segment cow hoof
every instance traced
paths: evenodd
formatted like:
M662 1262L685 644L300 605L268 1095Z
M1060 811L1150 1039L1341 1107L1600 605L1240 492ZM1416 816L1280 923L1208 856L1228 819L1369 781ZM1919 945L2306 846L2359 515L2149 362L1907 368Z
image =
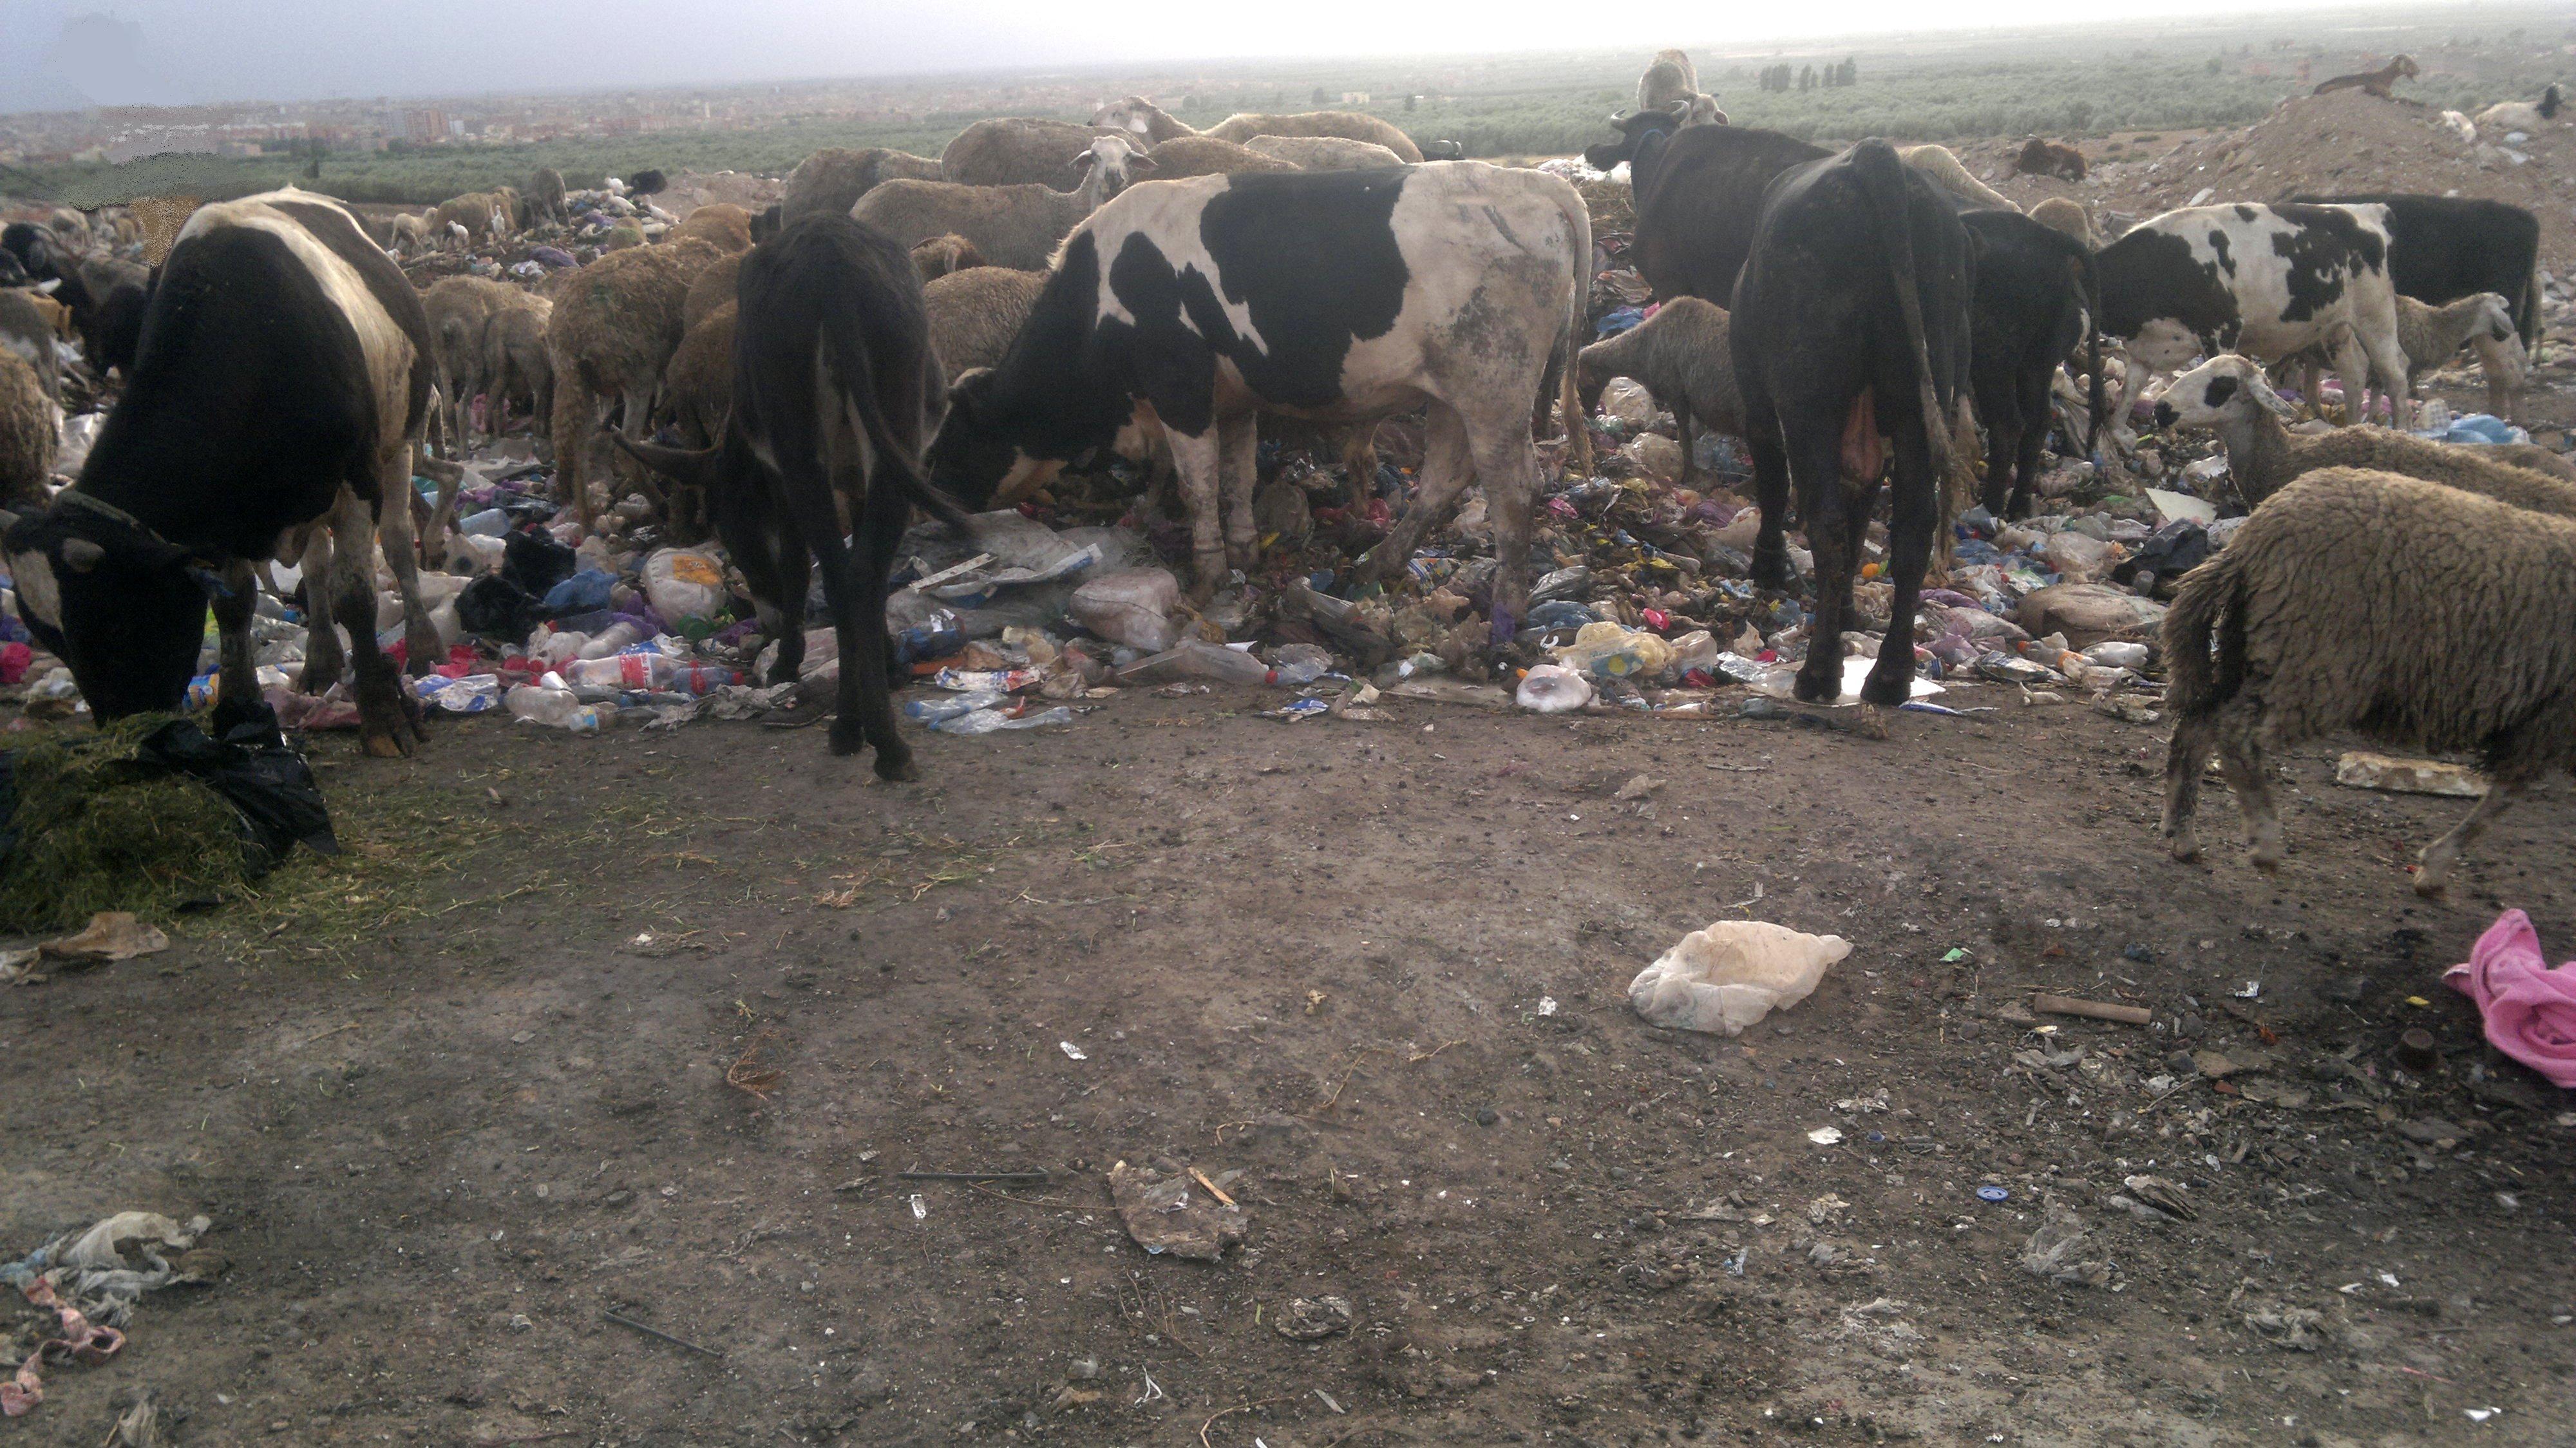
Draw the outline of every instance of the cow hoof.
M1795 678L1793 688L1794 697L1800 702L1813 703L1832 703L1840 697L1841 680L1839 672L1819 676L1803 670Z
M405 672L411 677L417 678L429 675L437 665L446 661L446 649L433 632L417 638L407 636L405 651Z
M1911 676L1886 678L1874 672L1865 679L1860 692L1861 699L1865 703L1882 707L1897 707L1908 701L1911 694Z
M363 743L365 752L372 757L383 758L398 758L408 756L412 748L405 736L398 732L370 729L364 734Z
M1789 570L1786 555L1770 556L1757 553L1750 570L1750 579L1757 588L1775 591L1785 590L1789 582Z
M920 771L908 753L898 754L880 750L874 763L874 770L880 779L890 782L912 782L920 779Z
M773 665L766 677L766 683L771 686L796 682L798 677L798 668L782 661Z
M864 730L855 720L835 719L829 733L829 750L835 756L844 757L854 755L862 751L867 745Z
M2197 860L2200 855L2200 846L2193 832L2187 829L2175 832L2169 840L2169 851L2174 860L2187 863Z

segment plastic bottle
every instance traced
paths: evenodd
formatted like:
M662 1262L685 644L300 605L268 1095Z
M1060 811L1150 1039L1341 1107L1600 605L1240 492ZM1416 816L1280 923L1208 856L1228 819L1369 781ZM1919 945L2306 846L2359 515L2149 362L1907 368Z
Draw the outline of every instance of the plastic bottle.
M1121 678L1158 677L1198 677L1243 684L1263 684L1275 681L1272 669L1249 653L1192 639L1174 648L1140 660L1121 671Z
M1328 652L1311 644L1293 643L1276 648L1272 656L1273 677L1277 683L1287 686L1302 686L1333 670L1333 660Z
M593 637L579 648L579 658L587 660L603 659L624 650L644 637L643 628L631 621L622 619Z
M508 691L504 702L514 718L583 733L597 733L614 714L614 706L586 705L568 688L560 687L560 677L549 673L544 679L552 682L514 687Z
M469 535L487 537L499 537L506 534L510 527L510 516L501 508L490 508L460 519L455 526L462 532Z

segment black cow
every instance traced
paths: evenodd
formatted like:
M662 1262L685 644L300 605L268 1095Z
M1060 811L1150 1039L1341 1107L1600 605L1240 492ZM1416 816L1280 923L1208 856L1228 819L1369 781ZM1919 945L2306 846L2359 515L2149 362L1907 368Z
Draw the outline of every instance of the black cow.
M739 275L732 414L719 444L697 452L617 441L645 462L705 489L717 532L752 590L764 627L780 640L773 683L798 678L810 565L819 562L839 647L838 711L829 745L840 756L874 745L876 774L890 781L917 777L890 700L884 597L894 555L916 503L963 530L972 526L957 504L930 486L920 472L921 451L945 404L944 372L929 343L921 280L906 251L882 233L841 214L801 217L746 255Z
M2089 315L2098 311L2099 284L2092 251L2081 242L2016 212L1968 209L1959 216L1976 246L1970 379L1976 411L1987 436L1986 508L1999 518L2026 512L2048 426L2051 386L2059 365L2089 336L2092 428L2083 445L2091 452L2105 410L2098 329L2087 325Z
M418 712L376 641L375 545L379 525L406 605L407 643L415 669L426 670L441 650L419 601L410 532L409 481L430 393L429 337L418 293L340 204L292 189L199 209L168 256L144 329L147 343L77 482L42 513L9 521L4 546L23 618L47 649L63 657L98 719L182 707L211 598L222 640L219 734L261 708L249 640L257 562L300 553L311 597L326 599L353 640L354 689L370 753L407 753ZM327 618L316 617L302 686L318 693L348 666Z
M2389 274L2397 293L2437 306L2481 291L2504 295L2527 353L2536 359L2541 335L2541 291L2538 281L2539 221L2531 211L2508 203L2474 198L2395 193L2292 197L2302 203L2375 204L2387 207Z
M1629 163L1636 218L1631 261L1658 297L1697 296L1723 307L1730 304L1738 275L1749 252L1762 200L1772 181L1790 168L1832 156L1831 151L1774 131L1723 125L1681 126L1688 107L1680 104L1613 119L1623 136L1618 141L1586 148L1585 159L1603 171L1623 160Z
M1914 610L1938 518L1938 482L1949 451L1945 422L1966 365L1976 267L1970 237L1941 188L1903 163L1886 141L1871 138L1839 156L1807 163L1780 176L1764 198L1735 302L1732 340L1762 518L1754 560L1755 581L1776 588L1788 580L1784 522L1792 478L1817 568L1817 599L1806 661L1795 680L1796 697L1811 701L1838 698L1842 685L1842 627L1877 485L1881 434L1892 437L1895 457L1890 552L1894 595L1884 644L1861 692L1865 701L1886 706L1904 702L1912 686Z

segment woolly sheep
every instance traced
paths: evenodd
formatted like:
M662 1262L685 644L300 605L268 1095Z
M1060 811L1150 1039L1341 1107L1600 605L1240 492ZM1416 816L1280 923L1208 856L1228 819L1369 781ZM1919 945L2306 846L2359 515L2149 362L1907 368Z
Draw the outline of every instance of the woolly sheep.
M720 257L714 246L695 240L619 251L588 265L560 291L548 329L548 352L555 379L553 430L558 471L558 496L572 505L585 525L596 515L588 474L601 474L600 435L612 408L622 408L622 431L641 438L648 421L649 404L668 361L684 336L683 312L690 284Z
M745 208L731 203L712 203L697 208L667 231L663 238L664 245L694 238L707 242L725 254L738 254L749 250L753 243L750 228L751 213Z
M860 198L883 181L898 178L946 180L941 161L880 147L862 149L826 148L807 157L789 175L781 207L781 225L812 214L847 214Z
M2302 478L2256 509L2223 552L2185 576L2163 626L2167 710L2176 720L2169 748L2163 833L2175 858L2189 861L2200 850L2191 823L2205 764L2213 747L2245 820L2252 865L2269 872L2284 850L2266 751L2347 729L2409 748L2478 754L2491 789L2460 823L2423 850L2414 889L2428 896L2442 891L2460 851L2527 785L2554 769L2576 769L2576 631L2576 524L2416 479L2355 468L2332 468Z
M1146 155L1154 164L1155 179L1174 180L1206 175L1300 169L1294 162L1253 149L1245 144L1192 134L1154 144Z
M440 455L452 462L471 444L466 425L472 396L484 389L484 336L492 314L512 304L520 292L507 284L468 275L441 278L423 293L422 302L431 340L433 379L439 395L436 417ZM443 532L442 524L435 520L424 537L434 558Z
M429 248L429 240L425 217L421 214L401 213L391 219L389 233L391 240L390 250L399 258L407 259L420 255Z
M495 311L487 321L483 341L481 376L487 400L488 431L498 435L508 401L515 399L526 401L534 429L542 436L550 425L554 376L545 345L553 304L543 297L524 292L515 294L510 304Z
M921 241L910 248L911 258L924 283L954 272L987 265L981 254L966 238L951 233Z
M1047 278L1043 273L980 265L953 272L926 283L923 293L931 343L951 386L964 371L998 364L1028 317Z
M2478 113L2475 119L2476 130L2500 136L2516 131L2534 133L2553 121L2563 102L2562 88L2553 82L2545 89L2538 103L2515 101L2496 104Z
M61 400L60 361L53 321L38 304L57 305L22 288L0 289L0 351L16 356L30 368L44 396L58 404Z
M2034 220L2097 249L2101 243L2088 212L2081 202L2067 197L2048 197L2034 204L2027 213Z
M2173 380L2154 408L2157 425L2207 428L2218 432L2226 449L2231 478L2249 503L2260 503L2303 474L2330 467L2367 468L2419 478L2500 499L2518 507L2576 518L2576 485L2497 456L2503 449L2472 444L2448 445L2377 427L2350 427L2315 436L2293 435L2281 421L2296 411L2270 387L2257 363L2234 354L2223 354Z
M559 223L569 221L565 184L561 175L555 168L540 166L532 172L528 199L539 217Z
M691 281L683 302L682 323L684 331L695 328L700 321L721 307L736 300L739 274L746 253L726 254L710 264Z
M2407 358L2410 393L2430 371L2448 364L2465 346L2475 350L2488 388L2488 411L2519 422L2529 359L2513 321L2510 305L2502 295L2484 291L2436 307L2401 294L2396 299L2399 346Z
M1059 121L1030 118L1000 118L977 121L966 127L942 153L940 180L961 185L991 187L1036 184L1065 193L1076 189L1083 181L1075 159L1103 129ZM887 183L882 180L860 200L872 197Z
M732 399L733 343L739 304L730 298L690 326L662 374L662 406L681 428L684 446L701 449L719 442Z
M0 508L42 507L47 496L47 484L59 443L59 412L42 387L35 371L14 352L0 346Z
M1338 137L1284 136L1257 136L1244 143L1250 150L1290 163L1300 169L1314 171L1386 168L1406 164L1396 153L1383 145Z
M1125 132L1158 145L1179 138L1201 135L1246 144L1256 137L1336 137L1378 144L1393 152L1401 163L1414 164L1424 159L1419 148L1401 129L1377 117L1349 111L1325 111L1291 114L1239 113L1202 132L1182 123L1142 96L1130 96L1100 108L1092 117L1092 126Z
M952 233L968 239L991 264L1035 271L1045 269L1056 246L1091 210L1078 196L1040 185L983 186L944 182L898 180L881 183L858 202L851 215L907 248L933 237Z
M1585 412L1593 411L1610 377L1626 376L1645 386L1659 405L1674 412L1683 458L1680 485L1688 486L1695 473L1694 424L1739 438L1744 432L1743 404L1734 373L1728 312L1698 297L1678 297L1662 305L1649 319L1619 335L1583 347L1577 356L1577 385Z
M1140 145L1130 136L1111 134L1095 137L1075 160L1084 177L1074 196L1086 215L1120 193L1134 180L1149 177L1155 167Z

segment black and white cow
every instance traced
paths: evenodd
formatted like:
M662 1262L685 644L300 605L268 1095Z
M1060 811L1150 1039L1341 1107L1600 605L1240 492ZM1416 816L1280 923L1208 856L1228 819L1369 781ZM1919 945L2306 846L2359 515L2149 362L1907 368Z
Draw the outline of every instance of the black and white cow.
M2387 207L2390 274L2397 294L2438 306L2482 291L2504 296L2526 352L2536 358L2541 337L2541 289L2538 276L2539 221L2532 211L2509 203L2477 198L2396 193L2374 193L2333 196L2299 196L2294 201L2344 205L2376 204Z
M1588 212L1570 184L1542 173L1455 161L1376 170L1250 173L1135 184L1072 231L1028 320L1000 366L960 377L931 455L932 481L974 506L1023 495L1087 449L1109 446L1148 409L1166 432L1192 520L1198 596L1253 559L1254 413L1265 410L1326 422L1362 423L1429 403L1425 461L1412 507L1361 567L1374 576L1403 565L1426 528L1444 518L1471 480L1483 483L1502 557L1491 620L1497 641L1508 639L1525 612L1527 555L1537 474L1532 415L1561 387L1572 418L1571 353L1582 328L1591 240Z
M2331 345L2346 398L2357 402L2373 387L2402 397L2407 391L2406 362L2398 346L2386 206L2235 203L2178 209L2145 221L2099 252L2104 332L2127 340L2128 373L2114 416L2123 424L2147 377L2181 370L2198 356L2233 351L2271 363L2311 346ZM2356 404L2349 413L2356 420L2367 414Z
M1914 673L1914 611L1939 517L1938 479L1950 460L1946 423L1969 365L1971 300L1977 283L1974 248L1949 197L1881 140L1871 138L1839 156L1809 162L1780 175L1765 196L1736 295L1731 343L1744 404L1760 514L1752 577L1768 588L1786 584L1785 518L1792 481L1816 565L1816 601L1808 656L1793 685L1800 700L1832 700L1842 692L1842 630L1882 467L1882 436L1893 444L1889 554L1894 591L1885 641L1860 693L1866 702L1893 706L1907 699Z
M806 214L746 255L739 275L731 417L717 446L694 452L616 440L640 459L704 490L716 528L759 604L762 626L780 640L774 683L798 678L810 565L819 564L839 647L838 712L829 740L835 755L874 745L876 774L890 780L915 778L909 747L901 737L889 694L885 604L890 567L916 503L962 530L971 526L956 504L926 485L919 470L922 448L941 411L946 390L943 369L929 341L921 281L907 251L883 233L843 214Z
M377 642L374 561L379 527L405 603L407 648L414 668L425 671L442 652L417 595L408 482L431 391L428 331L417 291L338 202L291 189L198 209L165 259L127 391L102 428L79 479L44 512L12 521L2 540L23 618L46 648L64 658L98 719L181 707L211 600L221 635L220 732L260 709L249 638L258 562L300 556L315 611L302 686L319 693L349 666L329 620L333 612L352 640L353 684L369 753L407 753L418 711Z

